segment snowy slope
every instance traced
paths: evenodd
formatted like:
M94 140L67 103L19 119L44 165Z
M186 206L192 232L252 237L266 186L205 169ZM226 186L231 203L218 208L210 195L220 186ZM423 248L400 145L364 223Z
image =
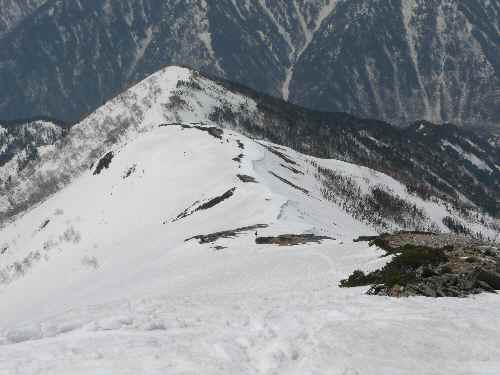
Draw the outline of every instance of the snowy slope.
M383 264L377 251L351 241L355 235L375 233L370 227L351 218L339 208L322 200L309 158L284 148L279 149L305 175L297 175L281 165L287 162L263 145L229 130L219 139L200 129L168 126L155 128L113 149L111 164L97 172L99 163L76 179L69 186L1 230L3 244L1 298L9 303L0 305L0 374L200 373L350 373L414 373L414 365L424 373L450 373L461 367L463 374L479 369L492 373L500 367L496 355L500 322L494 312L500 305L498 298L488 295L470 299L433 301L419 298L400 301L363 295L363 289L340 290L337 282L355 268L371 269ZM207 245L185 240L196 235L249 226L266 223L270 227L257 230L259 235L311 232L336 238L319 243L286 248L254 244L254 229ZM386 184L394 190L401 189L393 179L343 162L314 160L342 173L350 173L366 187L371 183ZM197 206L235 187L234 195L215 206L175 221L186 208ZM269 170L309 191L308 195L269 174ZM259 183L242 183L236 174L252 175ZM403 334L406 342L393 346ZM232 160L243 152L241 163Z
M413 204L425 214L424 224L446 230L441 219L450 215L465 221L442 203L426 201L409 194L404 186L389 176L345 162L313 158L281 146L250 138L235 130L210 128L210 102L223 98L232 105L244 105L249 112L257 110L252 100L227 92L210 97L197 90L183 111L168 106L180 80L186 82L192 73L186 69L170 67L108 103L71 130L68 136L31 166L31 176L19 174L16 196L38 195L37 204L8 221L0 230L0 321L0 374L224 374L355 374L420 373L497 373L500 367L496 350L500 342L499 298L485 295L461 300L416 298L401 300L365 296L363 288L341 290L337 283L357 268L375 270L386 261L377 250L352 241L356 236L376 233L380 228L346 210L356 199L330 200L325 192L325 169L350 179L363 195L378 187ZM283 247L256 244L255 237L305 233L331 237L319 243ZM61 188L47 196L37 189L37 181L57 173ZM235 236L204 244L190 237L235 229ZM486 226L471 222L474 229L492 237L495 233ZM219 94L225 89L207 81L202 81ZM401 226L387 217L385 225L395 230ZM237 175L252 178L257 182L243 182ZM202 120L207 126L193 125Z

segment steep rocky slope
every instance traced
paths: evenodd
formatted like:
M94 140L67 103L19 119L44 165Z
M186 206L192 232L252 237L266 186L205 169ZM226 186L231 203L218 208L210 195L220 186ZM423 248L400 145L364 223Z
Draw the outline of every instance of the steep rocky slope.
M250 86L258 90L314 109L349 112L358 116L383 119L400 125L423 119L437 123L446 122L497 127L500 121L499 46L499 0L480 1L420 0L302 0L241 2L232 0L209 1L101 0L85 1L53 0L0 42L0 118L9 119L43 114L69 121L78 120L127 87L168 64L185 65Z
M292 101L324 110L342 110L362 116L385 119L394 123L404 123L417 119L425 119L434 123L451 122L457 124L500 124L500 28L498 20L500 16L500 5L498 1L401 0L393 1L378 0L374 1L355 0L339 3L336 10L324 24L297 65L290 88Z

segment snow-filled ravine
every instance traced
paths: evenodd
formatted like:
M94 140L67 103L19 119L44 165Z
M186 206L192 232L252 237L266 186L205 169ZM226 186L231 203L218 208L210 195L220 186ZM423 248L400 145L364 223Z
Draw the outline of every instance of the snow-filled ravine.
M385 374L497 374L500 370L500 298L492 294L463 299L387 298L364 295L366 288L340 289L338 283L355 269L372 270L384 264L381 251L353 241L354 237L376 233L370 226L352 218L339 207L323 198L315 163L352 177L364 189L377 184L403 196L404 188L395 181L379 173L342 162L310 158L283 147L249 139L231 130L221 132L182 126L157 126L104 153L98 162L63 189L1 229L0 236L0 374ZM255 237L273 235L310 233L331 238L318 243L294 246L256 245ZM190 237L229 230L238 230L234 237L203 244ZM429 209L414 197L409 196L431 216L447 214L438 204Z

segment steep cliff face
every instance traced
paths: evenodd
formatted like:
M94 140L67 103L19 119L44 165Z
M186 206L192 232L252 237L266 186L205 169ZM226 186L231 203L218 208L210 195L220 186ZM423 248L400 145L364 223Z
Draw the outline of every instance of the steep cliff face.
M46 10L35 15L23 27L8 35L0 52L0 85L6 89L0 97L0 111L3 118L19 118L42 113L68 120L75 120L92 111L105 101L133 83L156 71L166 64L180 64L192 66L216 75L230 77L271 93L278 95L280 85L284 78L283 65L287 64L293 43L287 30L275 19L280 16L263 2L243 4L226 0L208 3L197 0L163 2L151 0L69 1L59 0L52 3Z
M401 124L423 119L435 122L496 126L500 121L500 63L499 30L500 0L458 2L447 0L374 0L289 0L285 1L183 0L160 1L152 0L97 0L83 1L53 0L25 20L20 27L6 34L0 44L0 118L9 119L43 114L71 121L76 121L128 87L168 64L186 65L214 75L244 84L258 90L314 109L349 112L356 115L382 119Z
M437 123L450 122L461 124L496 123L500 122L500 113L498 100L500 64L499 31L500 3L495 1L474 1L460 2L444 0L422 1L418 0L372 1L356 0L340 4L330 18L325 22L308 49L297 64L290 88L292 101L325 110L341 110L355 113L362 116L381 118L397 123L404 123L417 118L424 119Z

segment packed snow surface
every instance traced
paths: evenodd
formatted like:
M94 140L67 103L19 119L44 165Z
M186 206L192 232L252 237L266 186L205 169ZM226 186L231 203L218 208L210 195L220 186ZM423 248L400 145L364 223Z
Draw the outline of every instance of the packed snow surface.
M374 233L369 227L350 218L339 209L321 202L306 157L283 148L283 152L294 159L305 174L295 178L282 165L282 160L259 143L227 130L220 140L199 129L171 126L154 129L116 150L109 166L94 176L95 167L56 195L3 229L2 240L9 247L0 259L2 266L28 259L30 253L39 252L22 272L0 286L0 333L0 374L275 374L357 374L418 373L496 374L500 367L498 348L500 344L500 299L491 294L466 299L384 298L364 296L364 288L341 290L337 283L355 269L372 269L383 265L382 253L351 241L357 235ZM335 237L322 243L289 247L255 245L254 230L207 245L185 240L196 235L238 228L267 223L267 229L258 229L258 236L308 232ZM235 195L215 206L173 221L184 209L216 197L235 186ZM309 196L267 173L271 170L310 191ZM259 183L242 183L236 174L252 175ZM332 167L349 169L349 164L325 160ZM242 164L231 159L243 152Z
M498 374L500 370L500 299L495 295L482 295L465 299L387 298L364 295L366 288L340 289L338 283L356 269L373 270L386 264L381 251L353 241L357 236L375 234L375 230L322 197L316 164L350 177L365 191L377 185L415 203L438 223L447 213L444 207L408 195L403 185L386 175L348 163L305 156L287 148L252 139L227 129L222 134L188 126L157 126L162 118L153 107L142 119L148 125L103 152L91 166L60 191L0 229L0 374L163 374ZM255 237L305 233L332 237L319 243L293 246L256 245ZM236 229L234 236L203 243L191 237ZM88 124L84 122L73 132L79 134ZM253 177L256 182L244 182L239 176ZM90 138L80 144L91 144Z

